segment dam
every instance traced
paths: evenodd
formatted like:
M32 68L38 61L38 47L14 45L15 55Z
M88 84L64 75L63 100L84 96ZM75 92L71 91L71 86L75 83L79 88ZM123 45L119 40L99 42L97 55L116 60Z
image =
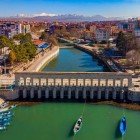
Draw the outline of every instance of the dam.
M98 101L108 101L108 100L120 102L134 102L139 103L140 99L139 93L129 90L133 87L132 80L132 75L127 73L119 72L109 72L109 69L103 64L95 58L90 55L83 52L74 48L68 49L60 49L60 54L48 64L42 68L40 72L23 72L15 73L15 89L12 94L8 95L7 93L3 92L3 96L11 100L32 101L77 101L77 102L86 100L91 102Z

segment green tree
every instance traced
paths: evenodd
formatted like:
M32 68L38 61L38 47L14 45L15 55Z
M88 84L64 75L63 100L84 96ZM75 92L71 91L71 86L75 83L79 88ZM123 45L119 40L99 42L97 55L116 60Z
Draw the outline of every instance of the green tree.
M45 40L47 39L47 34L45 32L41 32L43 33L41 34L40 39Z
M14 50L10 51L9 56L9 60L12 65L16 60L16 55L14 51L12 51Z
M120 31L116 40L116 46L119 50L120 51L124 54L122 55L126 55L126 43L127 45L126 40L125 34L121 31L121 33Z
M25 35L21 33L22 34L15 35L13 38L13 39L18 40L19 40L22 45L22 43L31 42L32 41L32 37L30 33L25 34Z
M22 47L26 49L26 53L28 57L29 61L30 60L35 57L36 53L36 49L37 50L35 45L30 42L26 42L28 43L22 44Z
M10 47L11 43L9 39L5 36L0 36L0 48L9 47Z

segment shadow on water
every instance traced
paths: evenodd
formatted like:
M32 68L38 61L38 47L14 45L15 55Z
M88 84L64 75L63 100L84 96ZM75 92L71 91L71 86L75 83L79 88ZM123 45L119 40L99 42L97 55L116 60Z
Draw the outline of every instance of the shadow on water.
M119 127L120 121L118 121L115 133L115 138L117 138L117 139L122 137L121 132L120 134Z
M74 137L74 134L73 129L75 125L75 123L73 123L73 125L71 127L70 131L68 135L68 137Z

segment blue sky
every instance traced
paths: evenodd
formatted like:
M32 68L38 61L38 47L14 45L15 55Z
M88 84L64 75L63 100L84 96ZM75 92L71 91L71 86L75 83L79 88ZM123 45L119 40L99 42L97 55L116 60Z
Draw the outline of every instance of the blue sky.
M97 14L109 17L113 16L126 17L133 17L140 16L140 0L0 0L0 16L10 16L20 14L22 13L27 14L37 14L42 13L61 14L72 14L89 15L89 16L93 15L97 15Z

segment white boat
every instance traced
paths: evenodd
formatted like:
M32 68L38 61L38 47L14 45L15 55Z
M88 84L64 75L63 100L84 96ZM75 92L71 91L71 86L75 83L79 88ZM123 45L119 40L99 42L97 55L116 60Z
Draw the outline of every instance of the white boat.
M9 110L13 109L17 107L17 105L13 105L9 107Z
M15 108L16 107L18 106L16 105L11 105L13 106L2 108L0 108L0 113L5 113Z
M3 109L4 108L8 106L9 104L9 102L5 102L1 104L0 107L1 108Z
M4 126L0 126L0 130L5 130L7 128Z
M77 134L80 130L82 126L83 120L82 115L77 121L75 125L73 130L74 134Z

